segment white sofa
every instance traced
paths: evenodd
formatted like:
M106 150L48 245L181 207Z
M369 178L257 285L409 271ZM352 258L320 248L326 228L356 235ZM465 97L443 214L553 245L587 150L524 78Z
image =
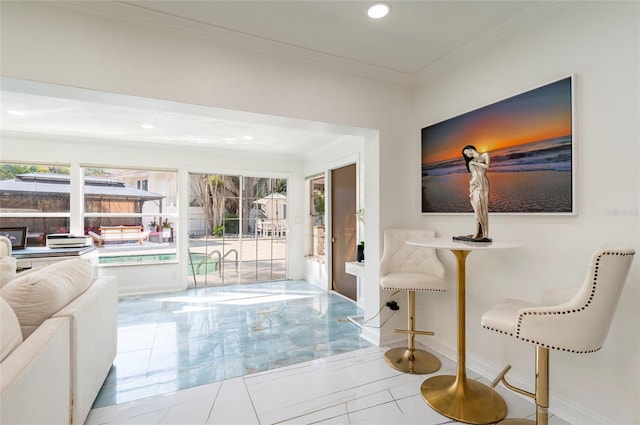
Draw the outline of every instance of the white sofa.
M115 277L94 277L94 268L89 260L75 259L60 262L28 272L17 274L16 278L4 283L0 290L2 358L0 365L0 424L83 424L115 358L117 335L117 283Z

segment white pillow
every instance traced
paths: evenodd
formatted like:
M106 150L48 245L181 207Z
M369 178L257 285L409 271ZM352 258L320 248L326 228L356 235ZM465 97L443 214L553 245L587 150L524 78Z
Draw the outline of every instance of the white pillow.
M0 298L0 362L4 360L14 349L22 343L23 339L20 325L15 313L10 306L4 299Z
M14 279L16 275L16 259L12 257L0 257L0 288L1 288L10 281Z
M59 262L34 271L24 276L19 276L0 289L0 295L4 298L14 311L20 324L24 340L39 326L50 317L88 289L93 279L93 265L89 259L72 259Z

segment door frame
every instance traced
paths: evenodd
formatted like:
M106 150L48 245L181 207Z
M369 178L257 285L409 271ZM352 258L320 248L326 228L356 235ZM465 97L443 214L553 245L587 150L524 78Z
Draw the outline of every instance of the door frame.
M325 229L330 229L326 234L327 247L326 252L327 281L326 284L327 290L332 291L333 273L333 245L331 241L333 237L333 218L331 213L333 209L331 204L332 200L332 171L347 166L355 164L356 168L356 210L363 207L364 203L362 198L363 194L362 186L363 182L362 176L361 155L359 154L348 155L338 160L328 164L325 174L325 212L326 224ZM358 240L363 240L364 234L363 223L357 223L356 234Z

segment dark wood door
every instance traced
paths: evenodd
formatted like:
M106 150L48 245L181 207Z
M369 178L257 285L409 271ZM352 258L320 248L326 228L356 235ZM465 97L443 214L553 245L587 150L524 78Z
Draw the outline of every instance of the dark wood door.
M357 237L356 226L356 164L332 170L331 175L331 230L332 242L331 246L332 264L332 289L357 302L357 281L355 276L345 273L345 262L356 260Z

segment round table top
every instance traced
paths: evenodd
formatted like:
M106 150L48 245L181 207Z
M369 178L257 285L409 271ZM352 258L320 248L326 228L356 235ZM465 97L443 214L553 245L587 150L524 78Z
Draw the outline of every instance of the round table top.
M442 237L438 238L428 238L410 237L406 242L407 244L435 248L455 250L466 250L464 251L479 250L505 249L521 247L523 243L512 241L475 242L470 242L460 241Z

